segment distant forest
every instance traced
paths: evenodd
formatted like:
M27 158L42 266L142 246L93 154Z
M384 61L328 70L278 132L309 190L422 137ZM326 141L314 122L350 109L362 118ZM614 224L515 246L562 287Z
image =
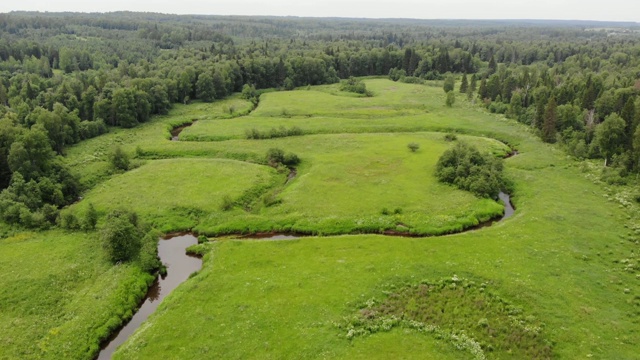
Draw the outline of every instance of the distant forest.
M255 99L260 89L290 90L302 86L335 83L344 78L367 76L389 76L392 80L413 83L437 80L455 84L454 91L489 110L529 125L545 142L558 143L572 157L602 159L609 182L624 182L640 171L640 33L639 24L572 21L456 21L335 19L258 17L184 16L126 12L95 14L14 12L0 15L0 190L0 221L40 228L56 221L59 209L76 200L82 190L80 182L70 175L63 159L67 146L107 132L112 127L134 127L156 114L166 114L173 104L196 100L210 102L240 91Z

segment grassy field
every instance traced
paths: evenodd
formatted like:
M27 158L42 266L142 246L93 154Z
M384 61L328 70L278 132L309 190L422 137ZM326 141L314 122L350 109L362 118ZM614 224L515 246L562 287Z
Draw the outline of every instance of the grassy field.
M236 199L246 196L252 197L253 193L262 191L285 181L285 176L279 174L271 167L225 159L169 159L165 160L150 161L141 167L113 177L87 193L83 201L71 209L81 213L90 202L101 213L106 214L109 210L125 208L136 212L165 232L189 229L196 225L198 216L214 212L219 212L225 196Z
M40 233L25 233L0 240L0 289L0 359L41 359L90 358L98 351L99 342L104 339L126 318L131 317L131 310L145 294L148 286L153 279L150 275L142 273L137 267L128 265L112 266L102 251L95 233L68 233L60 231L49 231Z
M532 357L622 359L635 359L640 341L640 287L636 252L640 208L630 200L634 189L607 187L597 182L592 164L576 162L551 145L541 143L526 127L483 111L461 99L452 109L444 107L444 93L440 87L396 83L381 79L367 79L366 84L375 96L367 99L340 93L335 85L263 94L254 112L249 103L235 98L210 104L181 105L134 130L117 130L69 149L68 162L90 190L71 211L80 211L91 201L101 213L119 205L139 211L144 218L167 230L192 228L207 234L280 230L327 234L403 229L434 234L472 224L502 211L501 205L434 182L433 167L439 156L453 143L444 141L444 132L456 132L459 139L502 157L515 147L520 154L505 160L505 171L514 184L515 216L492 226L453 235L424 238L405 238L369 234L313 237L290 241L270 241L222 239L200 246L205 255L203 269L171 294L135 335L114 356L118 359L194 358L255 359L296 358L519 359ZM50 232L20 240L0 239L0 268L8 272L59 235L61 246L29 266L30 272L13 280L56 274L57 266L100 267L103 274L115 271L99 260L89 261L83 254L100 257L86 235ZM2 319L4 357L36 358L43 354L33 345L56 340L49 329L62 326L74 332L83 315L50 319L50 324L34 332L12 325L13 319ZM70 279L66 300L43 308L40 316L49 319L64 304L76 304L85 311L96 289L81 284L100 285L105 278L86 274L82 281ZM285 184L287 174L262 165L266 151L275 146L302 158L296 178ZM137 168L121 175L109 171L105 155L113 144L119 144L134 157ZM264 140L243 139L246 129L265 131L280 126L301 128L305 135ZM47 293L40 284L28 296L12 289L0 303L34 307L33 294ZM200 120L181 134L179 142L167 140L170 127ZM447 285L430 289L431 303L412 289L421 283ZM137 274L129 273L109 284L120 288ZM18 353L17 339L30 346L32 353ZM69 340L75 355L87 343ZM234 201L229 211L220 209L224 196ZM410 141L421 145L415 154L406 149ZM86 322L87 326L97 327L100 321Z

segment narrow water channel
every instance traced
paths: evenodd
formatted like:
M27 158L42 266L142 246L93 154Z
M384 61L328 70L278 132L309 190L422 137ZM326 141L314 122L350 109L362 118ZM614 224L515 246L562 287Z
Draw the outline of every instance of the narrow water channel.
M510 217L515 213L515 209L512 204L509 195L501 191L499 194L499 199L503 201L505 208L503 216L500 220L501 221L506 219Z
M174 141L179 141L179 135L184 129L193 125L198 120L193 120L193 122L175 128L170 131L171 135L171 140Z
M202 261L199 257L191 256L186 254L186 248L197 243L197 238L191 234L177 234L168 236L159 240L158 247L158 253L162 262L167 268L167 274L164 278L159 277L150 288L142 305L129 322L120 330L112 335L108 343L104 346L99 354L97 359L102 360L110 359L114 351L131 336L134 332L156 309L164 298L180 284L186 280L194 272L199 270L202 265Z

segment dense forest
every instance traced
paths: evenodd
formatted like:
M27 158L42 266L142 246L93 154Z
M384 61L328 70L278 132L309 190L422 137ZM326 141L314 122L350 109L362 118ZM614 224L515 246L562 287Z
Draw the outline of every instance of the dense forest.
M80 14L19 12L0 15L0 189L0 215L2 222L41 229L56 223L61 208L77 200L84 186L71 175L64 162L65 149L70 145L108 132L111 127L131 128L157 114L166 114L174 103L188 103L193 100L210 102L240 91L257 103L260 89L290 90L302 86L335 83L351 77L387 76L396 81L418 83L428 80L443 80L449 91L464 93L473 102L531 126L545 142L558 143L571 155L580 158L601 158L606 168L602 175L610 182L624 182L640 171L640 30L637 24L582 22L435 21L397 20L315 19L253 17L178 16L143 13Z

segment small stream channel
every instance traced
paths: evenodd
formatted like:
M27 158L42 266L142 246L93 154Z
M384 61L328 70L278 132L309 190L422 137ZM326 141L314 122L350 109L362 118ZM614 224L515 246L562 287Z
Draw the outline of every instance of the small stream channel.
M97 358L100 360L106 360L110 359L114 351L132 335L135 331L156 309L164 298L180 284L189 278L190 274L201 269L202 263L202 259L186 254L186 248L197 243L197 238L191 234L173 234L160 239L158 245L158 253L162 262L167 268L167 275L164 277L158 277L149 289L142 305L128 323L122 328L111 336L107 343L103 345L102 349Z
M174 141L179 141L179 134L186 128L191 126L197 122L197 120L193 120L192 122L175 128L170 131L171 135L171 140Z
M187 280L193 272L200 270L203 262L200 258L186 254L186 248L198 243L197 237L189 232L169 235L160 239L158 245L158 253L161 260L167 268L167 276L159 277L150 288L141 306L129 322L122 328L111 336L109 340L103 347L97 358L99 360L109 360L117 347L124 343L157 308L162 300L181 283ZM259 233L250 235L238 236L237 239L253 239L277 241L298 239L308 235L285 233ZM515 211L508 194L500 191L499 198L505 205L505 210L503 215L500 219L488 221L477 226L461 231L464 232L490 226L496 222L502 221L512 216ZM397 236L420 237L413 234L393 232L394 233L384 233L384 235Z

